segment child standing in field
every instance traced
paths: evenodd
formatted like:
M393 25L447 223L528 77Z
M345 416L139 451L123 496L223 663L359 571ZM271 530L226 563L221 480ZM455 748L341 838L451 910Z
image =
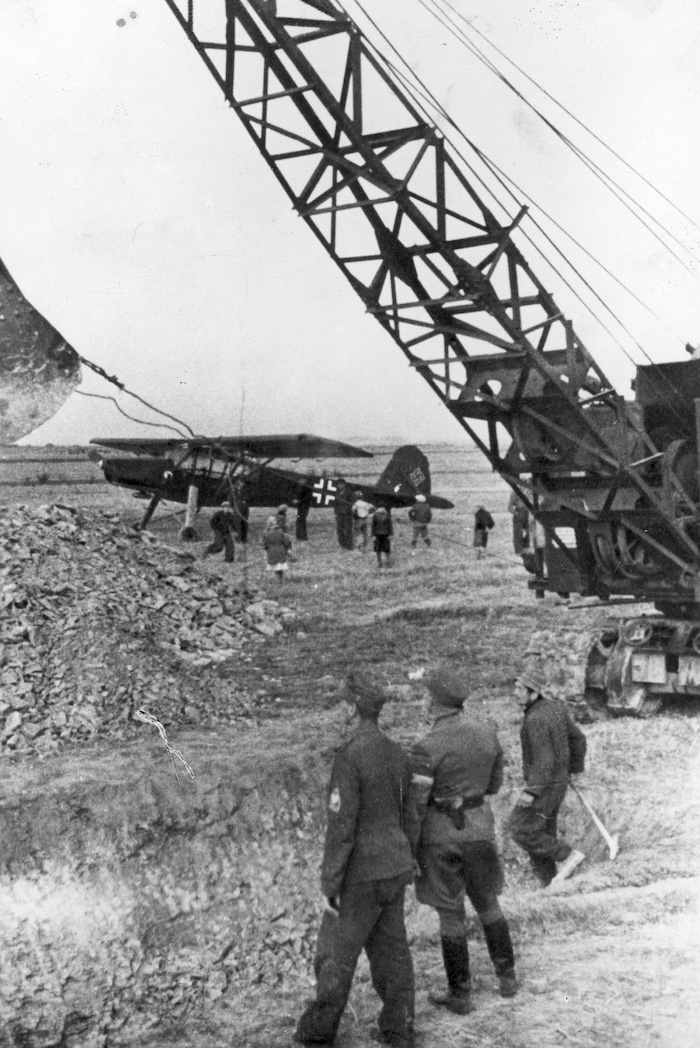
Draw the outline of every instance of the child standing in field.
M379 506L376 511L372 519L371 529L374 542L374 549L377 559L378 566L381 570L382 564L382 555L385 556L387 565L389 564L391 549L391 544L390 540L393 533L393 524L388 510L383 506Z
M284 574L288 568L288 555L292 545L291 538L277 522L275 517L270 517L262 539L262 544L267 554L267 570L275 572L280 582L283 582Z
M494 520L489 512L481 504L477 509L475 516L473 545L477 552L477 559L481 559L483 553L487 546L489 532L494 526Z
M411 545L415 550L418 538L422 538L426 546L430 547L431 541L428 532L428 525L432 518L432 512L425 496L419 493L415 500L415 504L408 510L408 517L413 525L413 532Z

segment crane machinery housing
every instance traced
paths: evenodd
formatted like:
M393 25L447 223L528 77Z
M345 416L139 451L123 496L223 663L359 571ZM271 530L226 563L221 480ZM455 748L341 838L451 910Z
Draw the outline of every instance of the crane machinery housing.
M513 237L527 209L506 220L497 217L480 196L476 177L413 98L390 63L372 47L336 0L165 0L292 203L364 304L542 527L545 540L535 559L530 585L536 593L580 594L604 602L652 603L657 613L603 626L589 641L571 695L580 703L597 691L611 709L649 714L670 694L700 695L700 489L698 478L700 360L638 367L634 402L617 392L521 252Z

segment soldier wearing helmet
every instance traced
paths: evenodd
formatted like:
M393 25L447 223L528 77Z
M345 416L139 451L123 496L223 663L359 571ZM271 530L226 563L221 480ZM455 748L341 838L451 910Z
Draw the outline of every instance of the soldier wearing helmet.
M318 937L315 965L316 997L304 1010L293 1038L303 1044L332 1044L349 995L357 961L363 948L368 957L372 982L383 1003L378 1022L380 1041L396 1048L413 1048L414 987L413 972L404 921L405 886L413 880L413 859L409 840L411 812L410 805L411 764L406 753L379 729L378 716L387 698L385 690L368 675L355 671L347 677L345 697L358 721L356 733L336 751L328 793L328 820L321 872L321 888L327 902Z
M537 668L531 668L520 674L515 683L515 697L524 714L520 735L525 787L511 815L509 828L513 840L528 853L535 874L545 887L558 884L570 875L586 856L573 848L557 834L557 815L566 793L569 777L584 771L586 737L574 723L564 703L548 696L549 689L543 673Z
M501 996L510 997L516 993L514 957L508 924L497 900L503 886L502 870L496 848L494 819L486 797L497 793L503 781L503 754L495 730L462 708L469 695L462 676L441 665L427 675L431 729L411 750L413 773L412 790L420 833L416 850L420 875L415 883L418 901L436 908L439 920L442 951L448 986L445 994L430 994L430 1001L460 1015L471 1011L469 952L466 933L465 896L469 898L481 921L488 950L499 981Z

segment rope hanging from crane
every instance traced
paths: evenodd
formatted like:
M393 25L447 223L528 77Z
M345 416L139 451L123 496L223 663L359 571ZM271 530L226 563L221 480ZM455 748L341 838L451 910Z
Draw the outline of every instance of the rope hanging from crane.
M100 399L112 400L118 411L127 418L138 423L156 428L164 428L176 432L185 440L195 436L194 432L188 425L172 415L156 407L139 395L126 388L125 384L120 381L115 375L110 375L100 366L78 354L80 362L109 383L115 386L122 392L138 401L150 410L177 423L178 428L161 423L149 422L130 415L122 409L115 398L77 390L80 395Z

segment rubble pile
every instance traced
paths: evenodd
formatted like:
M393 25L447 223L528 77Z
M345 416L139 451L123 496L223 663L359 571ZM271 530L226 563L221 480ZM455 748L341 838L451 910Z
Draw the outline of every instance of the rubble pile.
M206 574L189 551L167 545L148 532L125 529L117 515L54 504L31 509L25 506L0 509L0 751L47 753L67 741L87 740L104 735L120 739L140 729L133 721L133 711L143 707L164 723L214 724L252 715L254 698L236 685L235 666L250 657L251 644L280 632L294 614L276 601L261 599L257 591L220 574Z

